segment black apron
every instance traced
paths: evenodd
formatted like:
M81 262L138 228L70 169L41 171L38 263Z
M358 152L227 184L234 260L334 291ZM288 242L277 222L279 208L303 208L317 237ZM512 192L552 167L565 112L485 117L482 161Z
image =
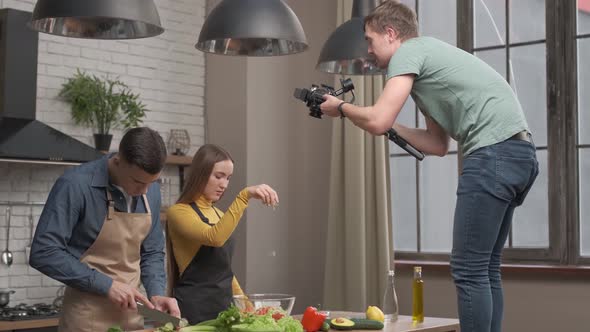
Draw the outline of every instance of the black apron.
M199 250L189 265L182 274L173 291L178 302L182 317L186 318L191 325L204 321L217 318L219 312L227 309L232 302L232 282L234 277L231 266L234 244L233 236L231 236L222 247L201 246ZM190 204L203 222L209 225L209 221L194 202Z

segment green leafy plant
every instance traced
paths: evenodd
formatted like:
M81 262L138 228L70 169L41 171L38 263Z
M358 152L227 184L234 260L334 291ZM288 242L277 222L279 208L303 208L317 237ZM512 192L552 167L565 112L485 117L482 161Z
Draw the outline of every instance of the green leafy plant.
M127 85L123 82L119 80L114 80L107 77L103 79L96 76L82 72L78 69L75 75L62 85L62 88L59 94L64 100L71 104L72 116L76 124L81 125L95 129L97 134L109 134L110 130L121 127L125 129L136 127L142 123L145 116L146 109L144 104L139 100L139 94L133 94Z

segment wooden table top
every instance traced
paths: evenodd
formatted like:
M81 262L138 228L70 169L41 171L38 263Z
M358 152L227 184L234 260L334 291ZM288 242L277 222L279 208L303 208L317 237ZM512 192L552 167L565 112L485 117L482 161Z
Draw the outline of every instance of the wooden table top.
M392 323L385 322L383 332L460 332L460 327L458 319L429 317L425 317L424 322L420 323L413 323L411 316L400 315L397 321ZM333 318L339 317L356 318L365 318L365 313L356 312L352 312L330 311L330 317ZM354 330L350 331L344 331L347 332L377 332L379 331L361 330ZM134 331L137 332L149 332L154 330L152 329L146 329L148 330ZM300 319L301 315L294 315L293 318ZM332 329L331 331L337 331Z
M391 323L385 323L384 332L404 332L411 331L434 332L458 332L460 327L458 319L439 318L431 317L425 317L424 322L420 323L413 323L411 316L399 316L398 321Z
M46 319L27 320L13 321L0 321L0 331L5 331L26 329L30 329L48 327L58 326L59 318L48 318Z
M393 323L385 323L384 332L458 332L460 327L458 319L427 317L426 316L423 323L415 324L412 321L411 316L400 315L397 321ZM29 329L56 326L58 325L58 318L48 318L48 319L13 321L0 321L0 331L4 331L24 329ZM348 312L332 311L329 316L333 318L340 317L350 317L365 318L365 314L358 312ZM141 332L153 331L153 329L141 330ZM301 315L296 315L293 317L300 319ZM358 331L362 330L353 330L353 332ZM361 331L368 332L366 329Z
M411 316L400 315L397 321L392 323L385 323L384 329L381 331L388 332L408 332L412 331L429 332L456 332L460 331L460 327L458 319L427 317L426 316L423 323L413 323ZM330 317L333 318L341 317L354 318L366 318L365 313L355 312L330 311ZM366 330L351 330L354 332L373 332ZM302 316L300 315L295 316L299 318Z

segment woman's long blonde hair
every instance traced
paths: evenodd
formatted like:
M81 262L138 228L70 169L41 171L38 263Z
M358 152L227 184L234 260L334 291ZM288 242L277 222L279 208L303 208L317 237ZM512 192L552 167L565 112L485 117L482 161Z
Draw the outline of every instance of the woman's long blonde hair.
M197 199L203 192L207 184L213 170L215 164L222 161L229 160L233 162L231 155L225 149L213 144L205 144L199 148L193 158L188 171L188 178L177 203L189 204ZM165 227L166 235L167 269L168 278L167 289L168 296L173 296L173 290L180 276L179 269L174 255L172 243L170 239L168 222Z

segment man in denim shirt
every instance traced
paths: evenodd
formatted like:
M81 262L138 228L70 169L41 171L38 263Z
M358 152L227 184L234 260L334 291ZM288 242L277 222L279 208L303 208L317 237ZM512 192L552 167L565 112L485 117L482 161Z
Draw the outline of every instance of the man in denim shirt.
M146 306L171 313L176 316L180 315L176 300L165 296L164 239L159 217L161 199L158 179L165 163L167 153L163 140L157 132L145 127L130 129L121 140L119 152L68 170L57 181L51 190L38 224L31 250L30 265L50 277L67 285L60 321L60 331L106 331L110 326L118 325L126 330L143 329L143 321L137 313L136 301L143 302ZM148 296L144 296L139 290L140 283L144 285Z
M503 301L500 271L501 253L508 235L515 208L522 204L538 173L538 162L527 123L519 101L506 80L481 60L470 54L434 38L418 36L417 16L411 9L397 1L385 0L365 20L365 36L369 44L368 52L374 56L379 67L387 70L387 81L382 94L373 106L359 107L345 102L333 96L326 95L320 109L329 116L346 116L357 126L376 135L383 134L393 127L398 134L419 150L431 155L444 156L448 153L450 137L458 142L464 158L458 184L454 223L451 268L457 291L461 332L501 332ZM410 94L425 117L426 128L408 128L394 122Z

